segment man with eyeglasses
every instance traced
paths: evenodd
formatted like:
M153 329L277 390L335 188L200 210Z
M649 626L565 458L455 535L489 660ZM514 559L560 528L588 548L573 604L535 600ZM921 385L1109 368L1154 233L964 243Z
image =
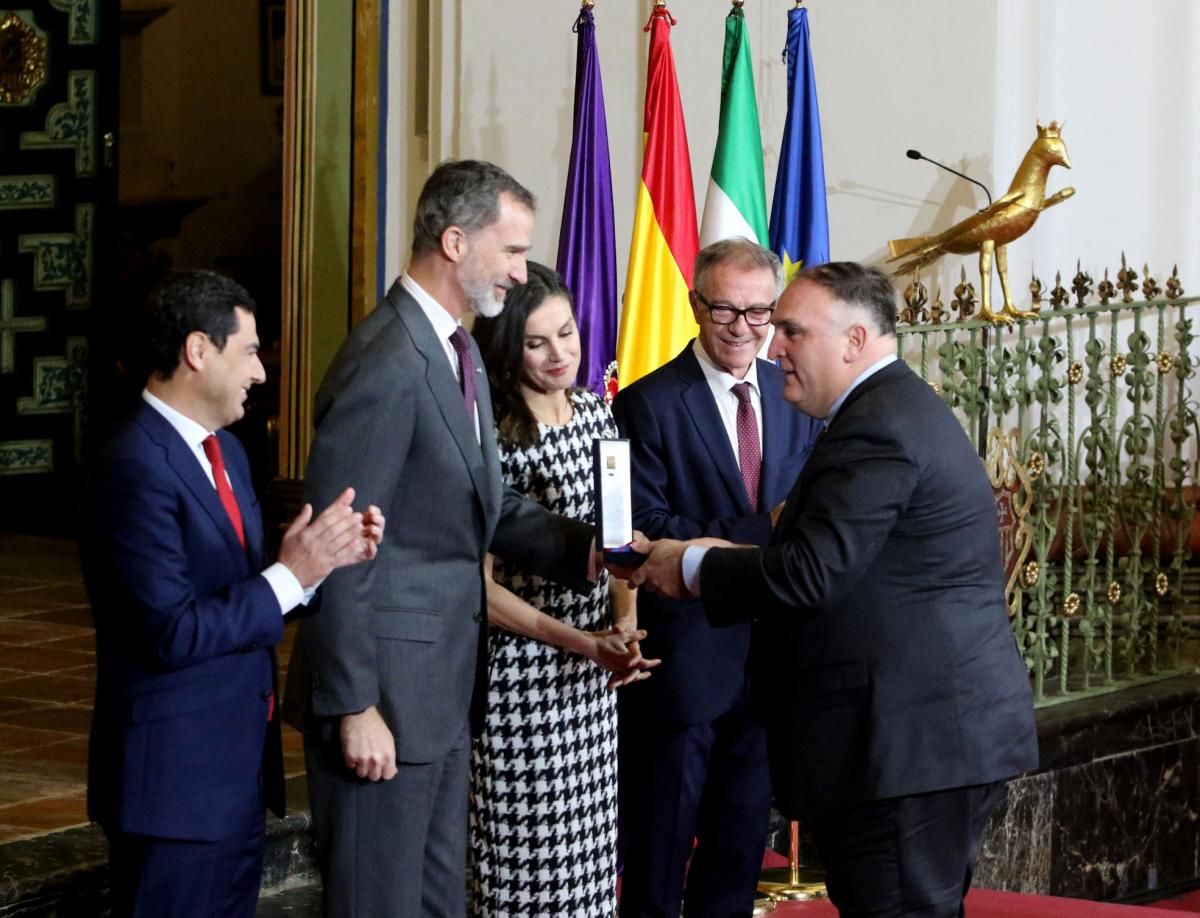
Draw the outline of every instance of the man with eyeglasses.
M649 631L642 653L664 660L653 679L623 688L619 699L619 799L624 841L621 916L679 915L681 902L688 917L750 914L761 861L771 797L764 726L750 713L747 673L751 625L713 626L697 600L676 601L645 592L638 599L639 625ZM714 243L697 254L690 300L700 333L674 360L619 392L612 408L622 435L631 439L634 525L651 539L714 536L745 544L766 545L771 532L773 507L785 498L820 430L817 423L784 401L781 370L756 356L764 344L781 284L781 265L774 253L741 237Z

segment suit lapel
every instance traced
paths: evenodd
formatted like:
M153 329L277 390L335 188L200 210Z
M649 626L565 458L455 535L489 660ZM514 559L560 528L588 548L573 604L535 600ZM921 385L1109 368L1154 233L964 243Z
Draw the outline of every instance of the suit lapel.
M837 413L830 421L829 427L819 435L814 442L809 459L788 496L786 507L772 534L772 545L783 538L803 503L811 470L819 466L820 451L827 447L828 441L825 435L845 416L860 399L867 397L879 387L894 384L899 377L911 371L903 361L899 359L870 376L854 389L839 408Z
M828 426L832 428L847 412L853 404L879 387L892 384L901 376L911 371L903 360L899 358L871 375L851 392L830 421Z
M501 501L500 492L493 493L493 488L501 482L500 461L496 437L492 433L494 421L493 408L490 397L490 385L486 376L483 372L483 359L472 336L470 344L478 375L476 389L477 408L480 419L480 448L484 463L481 469L472 468L472 478L483 499L486 517L489 513L489 508L499 508ZM489 525L493 525L498 517L493 516Z
M231 463L227 458L226 467L242 518L247 552L254 570L260 569L265 566L263 555L263 531L261 514L254 495L253 484L248 475L243 473L240 463ZM228 457L233 451L232 445L226 446L233 435L223 431L218 434L223 444L223 454ZM318 512L324 508L314 508L314 514Z
M786 458L785 438L781 435L788 419L785 413L796 410L782 398L782 378L772 364L769 371L761 363L758 368L758 377L763 426L762 477L764 495L778 493L775 483L781 462Z
M738 464L711 390L690 344L672 363L675 368L682 387L680 397L696 430L697 436L709 453L713 465L743 514L752 512Z
M387 299L405 325L415 346L426 360L426 380L436 405L467 467L478 494L486 507L489 496L488 479L481 441L487 441L492 422L488 383L482 372L482 359L472 339L471 345L476 367L476 407L480 415L480 437L478 442L472 420L465 409L460 385L448 363L448 357L432 326L417 303L397 282L389 292Z
M180 435L159 412L143 401L139 406L136 418L153 442L163 450L167 464L180 479L198 503L213 521L228 548L244 565L248 565L248 557L238 540L229 517L220 501L215 488L194 454ZM242 485L234 481L235 494L250 487L248 483ZM247 514L243 499L239 497L239 505L242 509L245 528ZM261 539L261 524L257 524L258 536ZM248 541L251 534L246 531Z

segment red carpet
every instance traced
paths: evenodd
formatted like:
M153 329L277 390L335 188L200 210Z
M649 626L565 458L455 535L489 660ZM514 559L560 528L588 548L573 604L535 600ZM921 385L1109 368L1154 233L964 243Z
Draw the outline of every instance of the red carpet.
M1168 910L1180 912L1200 913L1200 890L1196 890L1177 897L1152 903L1154 908L1160 910Z
M975 889L967 895L967 918L1092 918L1178 918L1180 910L1148 906L1119 905L1082 900ZM837 910L827 901L781 903L772 914L781 918L836 918Z
M1181 912L1200 913L1200 890L1145 906L1121 905L1085 900L978 889L972 889L967 898L967 918L1088 918L1178 918ZM808 902L781 903L772 914L781 918L836 918L838 912L826 899ZM769 849L764 855L763 868L786 866L786 859Z

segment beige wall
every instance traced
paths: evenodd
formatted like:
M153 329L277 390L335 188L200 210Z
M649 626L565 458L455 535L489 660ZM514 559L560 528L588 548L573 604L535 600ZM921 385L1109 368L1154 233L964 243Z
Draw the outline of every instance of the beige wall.
M904 149L913 145L987 175L993 136L995 2L922 2L920 17L913 17L912 4L844 2L812 5L809 13L821 106L831 218L831 246L835 258L877 258L889 234L909 235L947 211L975 205L973 194L932 169L905 160ZM469 4L461 19L461 98L442 101L459 127L451 139L455 154L497 159L533 188L542 204L534 251L553 261L570 148L575 45L570 29L577 7L559 0L528 0L519 4ZM596 15L612 156L619 272L623 277L641 159L641 124L648 36L642 31L651 4L598 1ZM702 209L717 129L721 57L728 0L676 0L670 7L678 22L671 35L688 131L698 211ZM783 59L789 3L746 5L764 149L768 202L772 191L787 102ZM945 61L925 51L940 35L979 42L983 52L961 57L962 73L948 80Z
M1094 274L1119 262L1120 249L1164 275L1176 261L1200 285L1200 183L1196 175L1198 67L1194 48L1200 45L1200 10L1189 0L1162 0L1134 7L1111 0L1008 0L817 1L808 4L823 124L833 257L878 261L888 239L946 226L985 203L975 188L903 155L909 146L966 171L1003 193L1034 134L1034 120L1066 119L1064 136L1076 168L1052 172L1049 189L1077 185L1078 196L1047 214L1010 255L1015 285L1023 289L1034 261L1043 280L1051 282L1056 268L1073 274L1077 255ZM431 161L450 155L494 158L531 186L541 201L534 255L553 261L569 150L575 46L570 27L578 7L562 0L529 0L497 4L445 0L430 38L435 57L432 99L437 126L428 151ZM649 2L597 0L596 14L612 154L619 272L623 280L638 174ZM699 211L715 141L725 0L673 0L673 43L688 129ZM770 199L786 103L785 72L780 58L790 3L747 2ZM974 263L955 258L943 261L940 275L957 280L960 266ZM413 169L427 171L427 162L413 160ZM407 225L398 249L407 247Z

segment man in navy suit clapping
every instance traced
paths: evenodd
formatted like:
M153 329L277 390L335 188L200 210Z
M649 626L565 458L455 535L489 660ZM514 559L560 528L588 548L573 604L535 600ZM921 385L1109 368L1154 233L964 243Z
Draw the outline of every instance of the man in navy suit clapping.
M306 601L332 569L374 558L384 524L377 507L355 513L351 487L316 518L307 504L284 535L277 562L268 566L263 558L263 527L245 450L223 427L242 417L249 388L266 378L258 351L253 299L238 284L213 272L189 271L174 275L152 295L144 319L149 374L139 407L106 444L92 472L84 509L81 552L96 631L97 691L89 754L89 814L108 835L114 916L253 916L259 890L264 838L264 804L282 814L283 789L274 646L283 637L283 616Z

